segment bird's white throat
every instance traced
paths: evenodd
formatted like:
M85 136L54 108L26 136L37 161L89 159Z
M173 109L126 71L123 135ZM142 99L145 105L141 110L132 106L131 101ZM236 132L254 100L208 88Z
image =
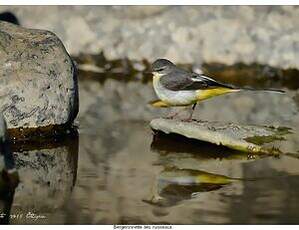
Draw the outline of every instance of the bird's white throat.
M153 78L156 79L154 78L159 78L165 75L166 74L162 74L155 72L153 72Z
M160 100L167 103L167 104L175 106L179 106L192 104L196 99L196 91L173 91L166 88L161 84L160 80L163 75L165 74L153 73L153 86L156 93Z

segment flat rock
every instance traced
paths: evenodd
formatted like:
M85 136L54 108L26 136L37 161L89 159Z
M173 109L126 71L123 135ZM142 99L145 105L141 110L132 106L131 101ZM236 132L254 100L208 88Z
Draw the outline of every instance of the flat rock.
M183 122L179 120L158 118L151 121L150 125L153 130L161 131L167 134L172 133L195 139L202 141L213 143L213 144L225 146L232 149L250 153L275 154L281 153L278 148L271 144L278 140L280 141L285 140L285 135L291 132L289 128L278 128L262 126L248 125L242 125L230 123L220 122L197 121L193 120L192 122Z
M7 122L7 128L32 128L70 123L75 119L78 111L78 93L76 72L75 67L70 57L58 37L51 32L43 30L36 30L23 28L9 23L0 21L0 107Z

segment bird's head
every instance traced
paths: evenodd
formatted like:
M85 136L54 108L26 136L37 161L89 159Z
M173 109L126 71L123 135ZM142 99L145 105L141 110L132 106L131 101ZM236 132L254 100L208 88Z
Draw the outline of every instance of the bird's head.
M173 63L166 59L157 59L152 65L152 72L155 76L155 74L161 75L164 75L170 73L175 67L175 65Z

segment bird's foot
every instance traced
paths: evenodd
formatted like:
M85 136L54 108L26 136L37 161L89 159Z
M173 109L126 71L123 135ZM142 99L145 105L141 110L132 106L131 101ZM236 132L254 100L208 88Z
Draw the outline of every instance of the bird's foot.
M168 119L173 119L178 115L178 111L177 113L171 114L170 114L164 118Z
M193 120L192 117L187 117L189 118L183 119L180 121L187 122L191 122Z
M165 119L172 120L174 119L174 116L166 116Z
M194 110L197 104L196 102L195 104L193 104L191 111L188 117L189 118L183 119L181 120L185 122L190 122L194 120L192 118Z

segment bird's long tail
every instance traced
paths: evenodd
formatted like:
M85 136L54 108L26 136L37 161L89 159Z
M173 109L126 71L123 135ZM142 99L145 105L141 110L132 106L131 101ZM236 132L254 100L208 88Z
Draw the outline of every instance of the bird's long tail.
M220 83L218 83L218 86L230 89L232 89L232 92L243 91L243 90L246 91L260 91L276 93L281 93L281 94L285 93L285 91L280 89L276 89L268 88L257 89L249 87L237 87L232 85Z
M264 88L260 89L256 89L248 87L244 87L240 88L235 88L237 89L249 91L261 91L266 92L277 93L281 93L281 94L285 93L285 91L280 89Z

